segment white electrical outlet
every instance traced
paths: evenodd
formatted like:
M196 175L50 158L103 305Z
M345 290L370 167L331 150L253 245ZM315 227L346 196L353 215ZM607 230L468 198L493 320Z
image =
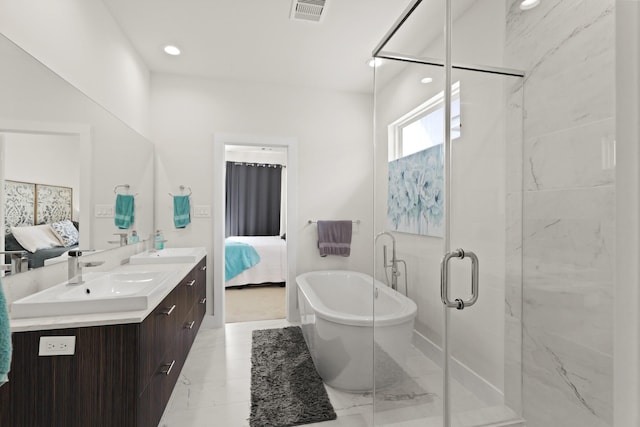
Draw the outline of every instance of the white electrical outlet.
M73 355L75 352L75 336L41 336L39 344L39 356Z

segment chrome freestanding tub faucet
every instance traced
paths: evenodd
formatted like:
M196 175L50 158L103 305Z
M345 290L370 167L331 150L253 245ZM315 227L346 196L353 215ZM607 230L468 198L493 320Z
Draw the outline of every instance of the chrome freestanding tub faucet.
M391 261L388 263L387 249L386 245L383 245L383 267L385 271L385 276L387 280L387 284L394 290L398 291L398 278L401 274L397 264L401 263L404 265L405 287L405 295L408 296L408 290L407 267L405 261L397 258L396 253L396 241L394 236L390 232L384 231L377 234L375 238L374 243L382 236L385 235L391 238L392 244L392 252ZM390 282L387 273L387 268L391 268L391 279Z

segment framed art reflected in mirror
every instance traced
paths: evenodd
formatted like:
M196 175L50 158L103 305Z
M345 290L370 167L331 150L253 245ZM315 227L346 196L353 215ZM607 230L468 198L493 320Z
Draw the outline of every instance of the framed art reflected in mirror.
M59 256L70 249L78 246L79 233L78 228L79 224L72 221L73 205L73 189L69 187L6 180L4 185L5 215L5 250L23 250L28 252L29 268L43 267L45 260Z
M35 208L36 210L35 200L36 192L34 183L31 183L7 180L4 185L5 199L5 219L4 230L5 234L11 233L11 227L34 225L36 224L35 218Z

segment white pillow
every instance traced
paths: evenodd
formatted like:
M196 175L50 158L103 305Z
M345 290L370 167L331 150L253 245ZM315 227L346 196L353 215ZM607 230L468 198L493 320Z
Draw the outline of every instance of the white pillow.
M33 253L37 250L61 246L61 243L57 236L54 232L50 225L46 224L34 226L11 227L11 232L14 236L20 245L28 251Z
M79 239L79 233L72 222L69 219L58 222L52 223L51 227L57 236L62 245L66 247L74 245L78 243Z

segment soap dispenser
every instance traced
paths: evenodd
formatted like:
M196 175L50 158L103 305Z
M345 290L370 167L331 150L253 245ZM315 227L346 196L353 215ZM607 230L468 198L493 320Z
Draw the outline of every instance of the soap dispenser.
M164 238L162 233L160 230L156 230L156 232L154 242L154 246L156 250L162 250L164 247Z
M133 230L129 239L129 241L131 244L135 244L139 242L139 237L136 230Z

